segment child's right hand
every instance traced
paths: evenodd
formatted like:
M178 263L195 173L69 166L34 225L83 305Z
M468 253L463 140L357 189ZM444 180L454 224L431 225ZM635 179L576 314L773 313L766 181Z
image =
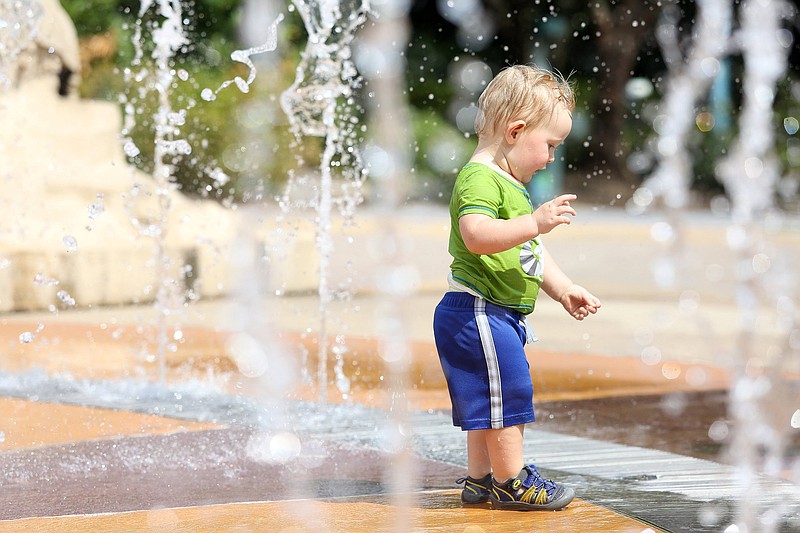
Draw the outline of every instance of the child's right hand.
M560 297L559 301L568 313L576 319L580 321L587 317L591 314L595 314L601 306L600 300L590 293L583 287L572 283L563 293Z
M575 210L571 207L570 202L576 200L577 196L573 194L566 194L558 196L554 199L539 206L532 215L538 227L538 234L544 234L549 232L557 226L561 224L570 224L571 220L568 215L576 216Z

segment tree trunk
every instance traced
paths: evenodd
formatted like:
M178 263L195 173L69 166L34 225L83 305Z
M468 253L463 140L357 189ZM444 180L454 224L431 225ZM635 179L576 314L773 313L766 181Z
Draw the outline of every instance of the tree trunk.
M632 74L645 39L655 31L655 23L661 8L647 0L622 0L611 4L605 0L596 0L590 3L591 14L599 33L596 39L600 73L595 101L590 109L596 113L593 120L591 149L595 167L611 174L609 178L633 185L638 181L636 176L628 170L625 160L630 148L623 138L626 108L625 86Z

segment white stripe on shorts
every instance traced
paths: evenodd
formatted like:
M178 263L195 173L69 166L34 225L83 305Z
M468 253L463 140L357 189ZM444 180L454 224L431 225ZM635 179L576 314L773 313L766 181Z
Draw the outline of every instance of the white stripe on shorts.
M480 297L475 297L474 311L485 358L486 362L489 381L490 411L491 428L495 429L503 428L503 414L502 391L499 368L496 349L486 312L486 300Z

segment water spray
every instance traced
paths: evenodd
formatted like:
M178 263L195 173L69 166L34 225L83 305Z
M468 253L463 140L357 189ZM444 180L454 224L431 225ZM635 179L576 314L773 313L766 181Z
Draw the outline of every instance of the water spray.
M318 294L320 317L317 367L318 397L320 402L327 403L328 369L328 309L334 294L329 281L330 260L333 250L331 229L333 208L337 200L333 188L333 167L335 159L339 168L350 168L349 172L356 189L356 197L348 196L346 187L343 201L338 199L346 216L360 200L358 189L363 178L360 156L351 131L347 129L354 108L353 89L359 85L359 77L351 59L350 46L356 31L363 23L370 8L368 0L330 0L315 2L293 0L293 6L301 16L308 35L307 45L296 68L296 80L281 96L280 103L289 120L291 129L298 143L303 136L324 138L324 147L319 168L320 176L316 197L317 225L316 242L320 257Z

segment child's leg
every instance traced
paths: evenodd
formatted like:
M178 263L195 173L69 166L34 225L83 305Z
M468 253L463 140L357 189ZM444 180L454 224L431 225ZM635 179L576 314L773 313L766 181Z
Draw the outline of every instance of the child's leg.
M480 479L492 472L492 467L486 442L486 434L488 430L473 430L467 432L467 439L468 465L467 472L469 476L475 479Z
M503 483L509 479L517 476L525 465L523 454L523 443L524 425L520 424L499 429L492 429L484 430L486 450L490 460L494 478L499 483Z
M522 449L524 430L524 424L505 428L468 431L467 439L468 457L468 475L473 478L478 479L491 472L497 481L502 483L511 478L517 476L524 465L524 461Z
M492 465L494 478L489 496L493 508L528 511L533 510L557 510L566 507L573 499L575 495L574 490L543 478L534 465L524 465L523 444L524 424L498 429L485 430L485 443Z

